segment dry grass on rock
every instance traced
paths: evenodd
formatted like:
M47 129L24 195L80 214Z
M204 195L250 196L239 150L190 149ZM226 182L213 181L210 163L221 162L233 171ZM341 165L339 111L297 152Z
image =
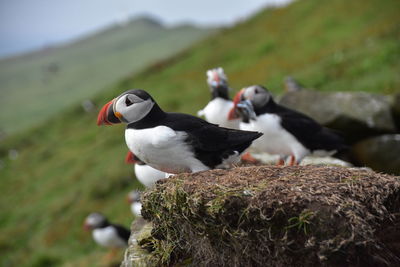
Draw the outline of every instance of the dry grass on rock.
M184 174L162 181L152 190L147 192L143 198L143 217L153 222L152 235L138 242L151 251L151 265L226 266L292 266L300 264L304 266L318 265L341 266L375 266L400 265L400 178L355 168L312 166L280 167L267 166L243 167L228 170L215 170L191 174Z

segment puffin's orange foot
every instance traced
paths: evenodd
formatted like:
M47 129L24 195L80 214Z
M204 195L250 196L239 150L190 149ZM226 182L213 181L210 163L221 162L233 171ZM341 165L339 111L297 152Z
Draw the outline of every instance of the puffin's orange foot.
M284 159L281 158L277 161L276 166L284 166L285 162Z
M294 155L291 155L290 158L289 166L298 166L299 164L299 162L297 162Z
M130 151L128 151L126 156L125 159L125 163L130 164L135 164L136 162L134 158L135 157L133 153Z
M246 152L246 153L242 155L241 160L246 163L256 164L259 163L259 160L255 159L249 152Z
M103 257L103 259L104 263L108 264L112 262L116 259L117 256L119 251L117 250L119 249L113 248Z

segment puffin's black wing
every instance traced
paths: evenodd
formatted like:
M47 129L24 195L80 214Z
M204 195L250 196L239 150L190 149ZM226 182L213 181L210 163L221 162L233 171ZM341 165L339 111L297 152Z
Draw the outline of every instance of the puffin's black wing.
M262 135L262 133L248 131L244 131L220 127L214 124L209 123L202 119L190 115L177 113L169 113L166 119L162 124L171 128L176 131L183 131L187 133L188 137L186 141L193 147L196 157L202 161L203 163L212 168L221 163L223 159L235 153L235 151L241 153L251 145L252 141L256 139Z
M306 115L297 111L281 106L277 105L275 112L277 115L281 117L281 123L282 127L292 134L301 143L307 148L312 151L321 149L329 151L332 150L341 150L346 148L343 138L334 132L334 131L324 127L314 120Z
M128 243L128 242L130 235L130 231L126 228L123 226L116 224L112 224L112 225L116 230L119 237L120 237Z

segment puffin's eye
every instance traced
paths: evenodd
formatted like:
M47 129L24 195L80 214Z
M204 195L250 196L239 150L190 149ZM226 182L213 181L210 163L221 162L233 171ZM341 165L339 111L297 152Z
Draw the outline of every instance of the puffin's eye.
M125 102L126 106L129 106L133 104L133 102L128 98L130 97L126 97Z

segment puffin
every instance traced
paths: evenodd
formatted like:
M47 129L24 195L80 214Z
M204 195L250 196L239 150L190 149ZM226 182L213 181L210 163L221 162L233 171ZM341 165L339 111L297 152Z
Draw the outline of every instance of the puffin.
M292 77L291 76L287 76L284 80L284 89L285 93L297 92L303 90L304 88L304 86L302 85L296 80Z
M155 182L159 180L167 177L166 173L158 170L146 164L130 151L129 150L125 158L125 162L128 164L134 164L134 169L135 175L138 181L143 184L146 188L150 188L154 186Z
M262 132L264 135L253 143L252 147L259 152L265 152L279 155L279 160L277 165L284 165L287 158L290 157L289 165L298 165L305 156L312 154L320 156L331 156L348 148L341 136L329 129L322 126L316 121L304 114L280 105L275 102L270 92L264 87L260 85L254 85L243 89L237 93L234 99L234 106L229 113L228 119L233 119L242 118L240 125L240 129Z
M227 78L222 67L217 68L211 69L206 72L207 78L207 82L211 92L211 100L202 110L198 111L197 115L205 117L206 121L223 127L235 129L239 129L239 119L233 120L228 120L227 117L228 113L233 106L233 102L229 96L229 92L231 89L229 88Z
M106 217L103 214L95 212L88 215L84 222L84 230L92 230L92 236L96 243L104 247L115 249L116 248L124 248L128 246L128 242L130 235L130 231L126 228L120 225L110 223Z
M127 196L127 200L130 205L131 209L131 211L135 217L141 217L141 212L142 206L140 198L141 196L141 192L138 190L134 190L130 192L129 192Z
M158 170L172 174L176 174L184 172L191 173L217 168L228 168L240 160L240 156L251 144L254 140L260 137L263 133L224 128L188 114L164 112L149 93L140 89L132 89L123 93L103 106L99 113L97 121L97 125L110 125L122 122L126 123L125 140L129 149L146 164Z

